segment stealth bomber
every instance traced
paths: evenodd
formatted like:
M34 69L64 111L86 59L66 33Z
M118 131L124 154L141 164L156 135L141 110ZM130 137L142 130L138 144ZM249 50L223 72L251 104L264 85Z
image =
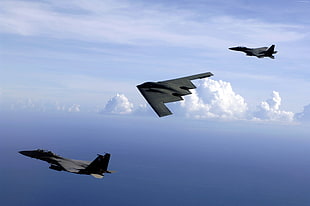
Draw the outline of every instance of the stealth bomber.
M277 53L277 51L274 51L275 47L275 45L273 45L268 48L269 47L252 48L243 47L243 46L234 47L228 48L231 50L245 52L247 56L255 56L259 58L268 57L273 59L276 58L272 55Z
M114 172L112 171L107 170L111 154L107 153L104 155L98 155L98 156L94 161L90 161L76 160L65 158L55 154L53 152L45 150L39 149L38 150L24 151L20 151L19 153L29 157L34 158L45 161L51 164L49 168L54 170L61 171L65 171L73 173L80 174L91 175L97 178L102 178L104 175L104 173L110 173Z
M137 86L137 87L146 100L157 114L160 118L161 117L173 114L163 103L168 103L183 100L182 96L191 94L190 89L194 89L197 87L190 81L192 80L205 78L213 76L212 72L208 72L185 77L170 80L155 82L146 82Z

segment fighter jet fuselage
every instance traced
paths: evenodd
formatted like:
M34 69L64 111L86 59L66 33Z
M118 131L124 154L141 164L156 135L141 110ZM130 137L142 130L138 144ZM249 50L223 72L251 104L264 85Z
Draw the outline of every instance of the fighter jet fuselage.
M274 54L278 53L276 52L278 51L274 51L275 45L273 45L268 48L269 47L253 48L249 48L241 46L228 48L231 50L245 52L247 56L255 56L259 58L268 57L274 59L273 53Z
M82 174L91 175L97 178L102 178L104 173L110 173L112 172L107 170L110 158L110 154L106 153L105 155L98 155L98 156L93 162L89 161L77 160L65 158L55 154L50 151L49 151L38 149L39 150L23 151L18 152L29 157L39 159L46 162L50 163L50 167L49 168L54 170L61 171L65 171L78 174Z

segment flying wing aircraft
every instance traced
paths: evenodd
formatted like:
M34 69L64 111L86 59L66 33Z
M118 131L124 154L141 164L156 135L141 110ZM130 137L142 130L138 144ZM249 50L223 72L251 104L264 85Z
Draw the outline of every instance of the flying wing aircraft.
M97 178L102 178L104 175L104 173L111 173L114 171L109 171L107 170L111 154L107 153L104 155L98 155L98 157L93 161L88 161L68 159L57 155L49 151L38 149L39 150L23 151L18 152L22 154L24 154L23 155L42 160L47 162L51 164L49 168L54 170L61 171L65 171L73 173L80 174L91 175Z
M206 72L208 73L203 73L185 77L170 80L155 82L146 82L137 86L137 87L146 100L157 114L160 118L161 117L173 114L164 104L165 103L173 102L183 100L182 96L191 94L190 89L194 89L197 87L190 80L200 79L212 76L214 75L210 72Z
M272 55L277 53L277 51L274 51L275 45L273 45L269 47L253 48L242 47L242 46L228 48L231 50L245 52L247 56L255 56L259 58L268 57L272 58L272 59L276 58Z

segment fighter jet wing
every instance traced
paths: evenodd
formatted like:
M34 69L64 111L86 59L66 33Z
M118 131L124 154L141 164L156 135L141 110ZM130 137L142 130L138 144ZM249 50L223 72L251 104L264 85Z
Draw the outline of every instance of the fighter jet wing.
M184 77L170 80L156 82L155 84L159 84L163 87L157 87L153 88L150 86L145 86L145 84L142 84L137 86L139 90L144 97L159 117L167 116L172 114L172 112L166 107L164 103L166 103L178 101L183 100L182 95L174 95L169 92L165 92L165 88L169 89L170 88L177 87L188 91L187 95L188 94L190 94L189 89L194 89L197 87L190 81L192 80L204 78L208 77L213 76L213 74L209 72L205 73Z
M75 173L79 173L79 171L86 168L90 163L89 161L76 160L64 159L58 159L58 162L59 166L63 167L63 169L69 172Z
M268 49L268 47L259 47L261 48L256 48L252 50L253 54L256 56L260 55Z

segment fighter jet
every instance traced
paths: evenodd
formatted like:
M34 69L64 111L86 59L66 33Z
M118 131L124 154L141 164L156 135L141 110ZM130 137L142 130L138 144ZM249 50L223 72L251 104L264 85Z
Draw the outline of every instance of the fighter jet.
M259 58L268 57L272 58L272 59L276 58L272 55L277 53L277 51L274 51L275 45L273 45L269 47L253 48L242 47L242 46L228 48L231 50L239 51L244 52L245 52L247 56L255 56Z
M42 160L47 162L51 164L49 168L54 170L61 171L65 171L78 174L92 175L96 178L102 178L104 175L104 173L111 173L115 171L108 171L107 169L109 162L110 158L110 154L108 152L104 155L98 155L98 157L93 161L88 161L68 159L57 155L50 151L39 149L38 150L24 151L19 151L19 153L23 154L23 155Z
M146 100L157 114L160 118L161 117L173 114L164 104L165 103L173 102L183 100L182 96L191 94L190 89L194 89L197 87L190 80L200 79L212 76L214 75L210 72L205 73L184 77L170 80L155 82L146 82L137 86L137 87Z

